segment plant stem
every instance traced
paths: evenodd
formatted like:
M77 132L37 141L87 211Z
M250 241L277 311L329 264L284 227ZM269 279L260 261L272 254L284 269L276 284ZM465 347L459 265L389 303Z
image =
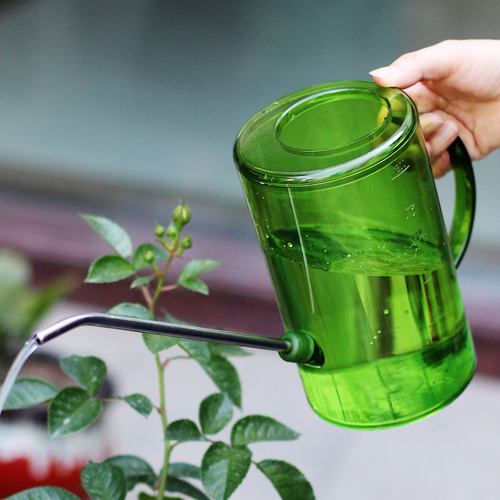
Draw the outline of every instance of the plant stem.
M170 461L170 455L172 448L170 441L166 437L166 431L168 424L166 409L165 387L164 374L164 366L160 359L159 355L156 355L156 360L159 378L160 408L164 441L164 458L162 472L160 478L157 500L163 500L167 485L169 461Z
M173 447L170 442L166 437L166 432L168 425L165 391L165 373L164 369L167 363L163 364L157 353L156 360L159 382L160 410L164 444L164 457L162 470L159 482L157 500L163 500L167 486L169 462L170 462L170 455ZM178 245L178 236L177 236L171 250L169 250L168 257L164 267L162 271L155 270L158 279L156 289L152 296L147 287L143 287L143 293L149 309L152 315L155 316L155 307L161 293L165 291L163 285L166 274L175 256Z

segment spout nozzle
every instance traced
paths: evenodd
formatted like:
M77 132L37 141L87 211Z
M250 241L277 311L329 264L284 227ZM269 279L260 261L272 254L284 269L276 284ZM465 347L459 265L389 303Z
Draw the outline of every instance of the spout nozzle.
M324 362L324 357L323 353L313 338L309 334L298 332L286 332L280 339L289 343L290 347L287 351L283 351L279 353L280 357L285 361L300 364L305 364L315 366L321 366Z

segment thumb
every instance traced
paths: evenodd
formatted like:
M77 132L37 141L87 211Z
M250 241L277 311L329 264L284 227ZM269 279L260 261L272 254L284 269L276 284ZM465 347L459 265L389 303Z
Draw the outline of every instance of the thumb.
M430 80L439 80L445 78L451 73L455 66L459 52L458 41L446 41L417 51L408 53L395 60L391 65L371 71L370 74L379 85L386 86L392 86L402 88L407 88L421 81Z

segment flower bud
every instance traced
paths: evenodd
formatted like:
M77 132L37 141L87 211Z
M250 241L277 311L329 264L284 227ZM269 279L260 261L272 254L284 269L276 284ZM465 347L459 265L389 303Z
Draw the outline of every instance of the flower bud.
M155 236L159 237L157 238L161 238L164 236L165 232L165 228L157 222L156 224L155 231Z
M181 205L177 206L174 210L173 215L173 219L175 224L178 229L182 229L191 219L191 214L189 208L182 201Z
M153 262L155 258L155 254L150 250L148 250L144 255L144 260L149 263L151 263Z
M177 237L178 233L178 230L173 223L172 221L166 231L166 233L167 237L171 240L173 240Z
M191 235L189 235L187 236L181 240L180 244L183 249L188 249L192 247L192 242Z

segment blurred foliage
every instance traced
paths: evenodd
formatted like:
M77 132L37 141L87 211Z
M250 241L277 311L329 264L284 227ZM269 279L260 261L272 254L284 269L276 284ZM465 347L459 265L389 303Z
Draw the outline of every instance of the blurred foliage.
M22 254L9 249L0 249L0 355L4 353L10 342L16 346L25 341L33 333L38 323L51 308L74 288L76 282L67 276L57 278L44 286L36 287L33 282L33 271L29 259Z

